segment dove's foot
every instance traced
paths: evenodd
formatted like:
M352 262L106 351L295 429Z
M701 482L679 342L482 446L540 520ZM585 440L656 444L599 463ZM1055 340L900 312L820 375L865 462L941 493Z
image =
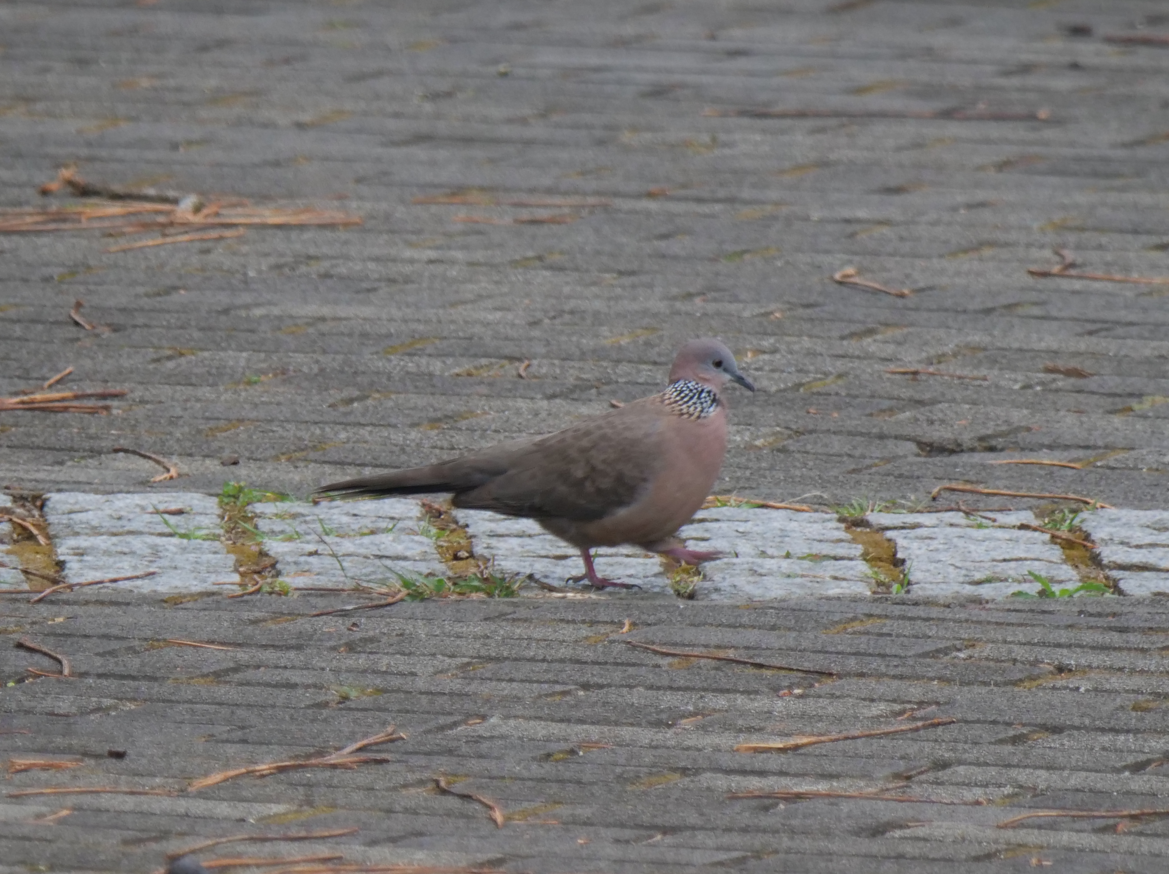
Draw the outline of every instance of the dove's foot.
M599 589L612 588L619 588L628 589L641 587L637 585L607 579L600 576L595 572L591 551L587 549L581 549L581 554L586 570L584 574L568 578L568 582L576 582L587 581L589 585Z

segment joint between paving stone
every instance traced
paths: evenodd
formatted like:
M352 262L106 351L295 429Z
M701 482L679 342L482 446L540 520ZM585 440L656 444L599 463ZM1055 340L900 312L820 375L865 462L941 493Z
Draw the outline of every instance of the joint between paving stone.
M475 554L473 542L469 532L456 516L449 500L440 503L425 498L420 501L423 518L422 533L431 539L438 557L456 579L485 573L491 561Z
M904 559L898 556L897 544L879 528L871 524L865 516L839 514L837 518L852 541L861 547L861 557L868 567L872 583L871 590L873 594L902 594L909 590L910 584L909 567Z
M285 496L248 489L244 483L226 483L218 499L222 534L220 538L225 550L233 557L243 592L262 592L286 594L290 591L288 584L280 580L277 558L268 553L254 513L250 509L252 504L270 497L283 500Z
M43 511L45 498L43 494L10 488L6 490L9 499L9 507L0 506L0 511L9 516L8 524L10 531L6 553L14 559L29 589L43 590L60 581L64 566L56 551L48 521Z
M1124 594L1119 582L1107 569L1097 547L1084 545L1095 542L1089 532L1085 530L1080 519L1082 511L1063 508L1053 509L1041 514L1041 508L1035 511L1039 526L1052 531L1048 539L1061 550L1065 562L1074 569L1083 585L1102 585L1115 594Z

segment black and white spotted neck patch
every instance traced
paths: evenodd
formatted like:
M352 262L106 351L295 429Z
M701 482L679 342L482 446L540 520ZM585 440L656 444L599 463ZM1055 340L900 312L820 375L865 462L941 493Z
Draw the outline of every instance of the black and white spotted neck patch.
M663 401L680 416L693 419L704 419L714 414L719 405L718 394L712 389L695 381L684 379L672 382L662 394Z

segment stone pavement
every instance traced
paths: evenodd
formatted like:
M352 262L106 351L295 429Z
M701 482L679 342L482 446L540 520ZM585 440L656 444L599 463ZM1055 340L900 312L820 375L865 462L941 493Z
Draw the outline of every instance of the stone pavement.
M26 666L52 673L57 663L34 652L0 649L0 679L19 683L0 694L0 748L9 758L80 762L76 769L12 773L0 801L1 870L150 872L168 852L234 834L282 834L360 827L356 834L304 844L226 845L201 853L203 859L341 854L347 862L485 866L515 871L658 872L712 870L831 872L1021 871L1044 866L1060 872L1163 872L1169 850L1165 818L1031 819L1007 829L998 825L1026 812L1165 808L1166 603L1155 599L933 606L916 601L823 599L743 607L649 599L432 601L310 619L310 613L349 604L353 596L146 599L110 588L53 597L37 605L5 598L5 628L70 659L74 679L24 681ZM191 789L191 781L227 769L326 754L392 725L409 738L362 752L390 757L349 770L302 770ZM904 733L815 745L791 752L736 752L738 744L910 726L951 719ZM840 672L838 679L655 653L626 646L627 640L683 652L719 652L779 665ZM758 790L879 794L880 798L728 799L726 794ZM161 790L168 794L12 795L50 786ZM476 801L436 793L433 780L445 775L454 789L487 797L504 812L501 828Z
M782 3L432 2L409 4L286 2L91 4L60 1L0 6L0 206L37 205L36 187L74 160L85 178L109 184L345 207L365 220L355 228L253 228L239 239L112 252L101 234L0 234L0 392L9 395L74 366L63 388L129 390L112 417L0 412L6 480L40 491L138 489L154 472L147 461L108 452L116 444L172 457L189 477L177 487L214 493L225 478L220 459L240 458L229 478L295 493L361 470L422 462L508 436L546 431L659 387L676 344L700 333L725 337L762 391L734 394L734 441L720 490L779 500L919 499L951 479L1016 490L1078 493L1127 508L1162 509L1169 465L1166 285L1031 277L1026 268L1057 265L1052 247L1069 247L1088 273L1168 277L1165 197L1169 51L1121 40L1165 31L1160 0L973 2L794 0ZM905 298L834 284L831 275L850 266L871 281L916 292ZM1083 469L990 464L1025 457L1080 463ZM78 298L88 319L113 331L84 332L67 314ZM974 378L889 373L892 367Z
M31 520L48 548L34 554L28 530L12 524L0 528L0 546L9 546L9 559L0 563L0 591L28 585L18 568L40 569L71 583L152 572L152 576L120 584L123 590L159 593L214 591L215 585L249 585L247 569L262 562L266 580L293 587L396 586L399 576L444 577L467 568L450 565L450 535L466 538L461 562L474 558L501 576L536 579L556 587L582 570L578 553L530 520L462 509L447 517L455 531L436 529L418 499L399 499L313 504L250 491L234 503L247 517L223 514L214 496L170 491L163 494L48 493L36 513L27 502L6 512ZM1098 509L1066 515L1065 531L1046 529L1032 512L871 513L852 515L722 505L702 510L679 532L691 545L723 554L687 579L700 584L686 595L702 600L745 601L795 597L909 593L934 598L999 599L1021 592L1038 593L1041 579L1060 589L1093 582L1123 596L1169 595L1169 511ZM678 570L633 546L597 551L606 574L660 595L677 589ZM250 558L239 555L241 541L256 553Z
M1163 817L1037 818L998 828L1021 813L1164 808L1166 601L1157 597L1009 599L1011 591L1099 584L1126 596L1169 592L1166 133L1168 17L1158 0L669 2L203 2L77 3L0 4L0 208L48 205L35 190L71 161L85 178L135 192L149 188L348 210L364 220L357 228L249 228L243 237L121 251L100 233L0 234L0 395L10 397L73 367L61 390L126 389L109 415L0 411L0 513L34 521L43 545L17 523L0 524L0 746L11 770L0 799L0 872L151 872L169 852L211 838L360 827L356 834L295 844L225 844L202 858L343 854L347 862L492 867L515 871L964 871L1163 872L1169 847ZM719 493L812 504L814 514L723 505L703 512L688 532L726 550L686 602L664 592L688 581L638 553L603 555L602 567L646 584L643 593L546 592L529 584L515 600L433 600L310 618L370 597L304 591L449 570L462 559L412 501L337 506L216 500L226 479L296 496L347 474L426 461L506 437L544 432L658 388L678 342L701 333L724 337L762 391L733 394L733 442ZM561 584L565 549L526 523L460 513L457 541L501 570ZM239 779L193 791L190 781L223 769L329 753L393 724L409 738L362 751L391 761ZM935 719L956 722L776 753L735 752L736 744L905 727ZM12 590L47 580L16 568L75 581L158 570L149 578L52 595L36 605ZM930 492L953 481L1002 490L1077 495L1116 506L1073 515L1083 502ZM839 673L833 678L626 647L624 641ZM750 790L869 794L884 798L727 799ZM1060 263L1052 248L1068 248L1092 279L1028 274ZM182 478L150 485L157 468L116 445L176 461ZM71 660L73 678L52 678L54 658L10 645L23 638ZM228 600L214 582L301 591ZM52 788L154 789L168 794L14 794ZM453 788L497 801L503 827L478 802L434 790L443 774ZM907 297L833 283L846 268ZM81 762L57 771L21 759ZM92 332L68 316L79 299Z

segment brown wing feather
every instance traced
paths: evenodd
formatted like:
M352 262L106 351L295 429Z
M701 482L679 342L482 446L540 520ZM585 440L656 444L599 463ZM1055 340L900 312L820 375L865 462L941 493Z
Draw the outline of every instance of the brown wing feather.
M634 402L623 408L534 441L510 453L503 461L507 470L479 486L456 494L453 502L456 507L491 510L513 516L591 521L606 517L634 503L647 490L660 469L662 461L657 435L661 426L663 409L655 397Z

